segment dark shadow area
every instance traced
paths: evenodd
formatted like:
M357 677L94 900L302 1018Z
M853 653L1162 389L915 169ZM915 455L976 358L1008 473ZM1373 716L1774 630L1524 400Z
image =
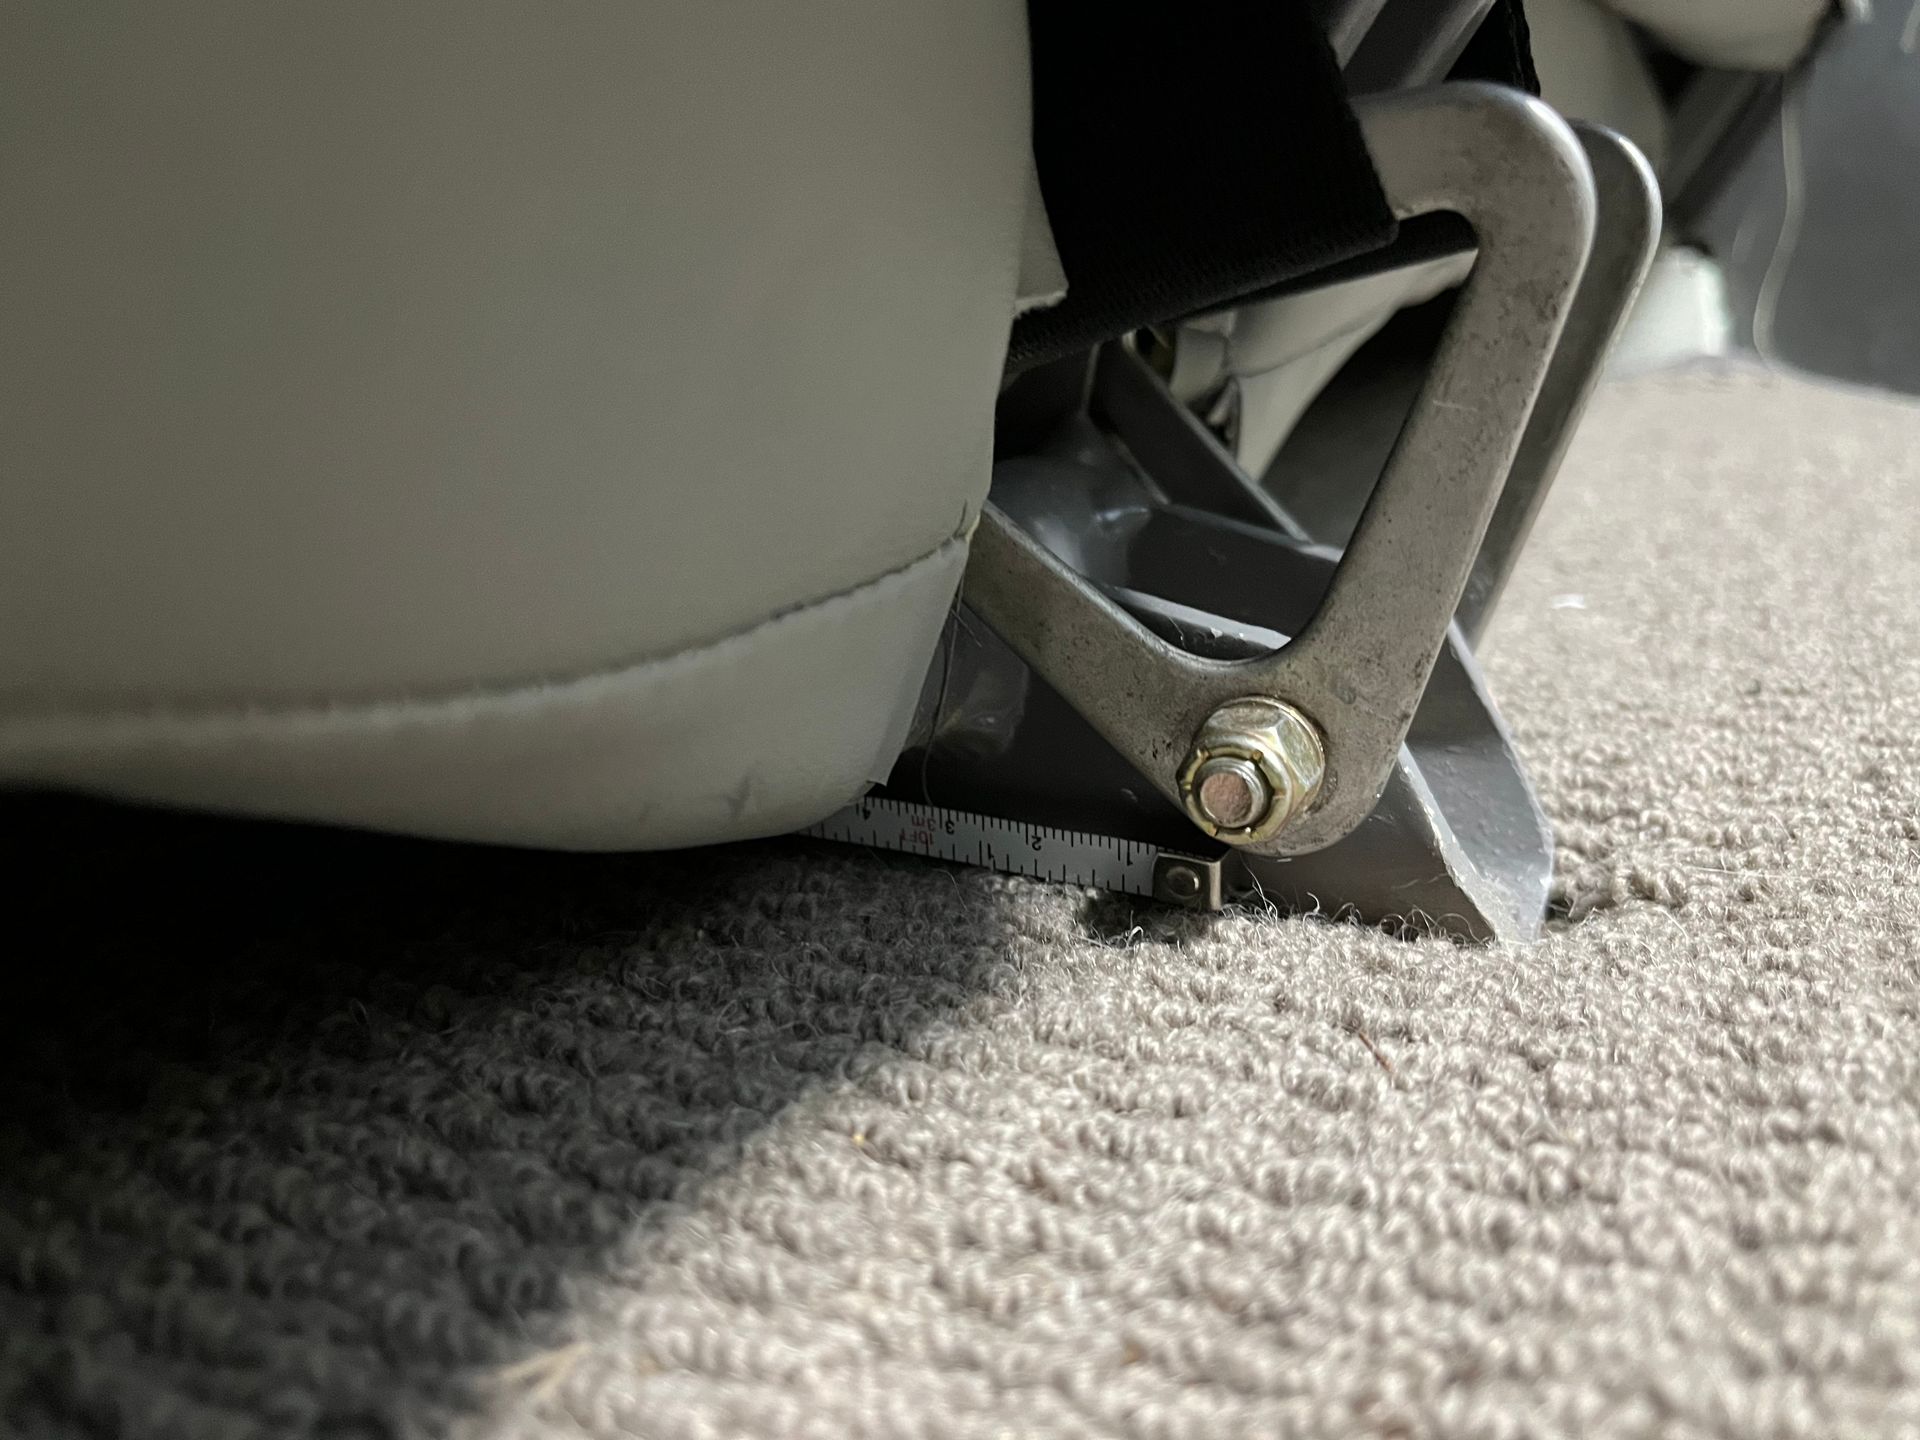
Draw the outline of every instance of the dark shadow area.
M1423 384L1458 295L1457 290L1399 311L1347 361L1304 411L1261 481L1317 541L1342 546L1349 541Z
M599 1273L612 1249L660 1219L807 1087L856 1070L863 1050L894 1045L983 993L1006 952L1004 885L818 844L781 842L667 856L566 856L440 845L287 826L198 819L56 798L0 800L0 858L8 878L10 1004L0 1008L0 1429L11 1435L371 1436L444 1432L472 1404L485 1372L560 1338L572 1281Z

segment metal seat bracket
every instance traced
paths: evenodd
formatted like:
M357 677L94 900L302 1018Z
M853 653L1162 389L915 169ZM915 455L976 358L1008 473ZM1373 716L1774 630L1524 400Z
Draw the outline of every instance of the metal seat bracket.
M1316 613L1293 641L1271 655L1233 661L1197 657L1159 638L989 504L974 540L964 589L968 603L1164 796L1182 803L1181 772L1204 725L1219 707L1248 696L1279 700L1310 719L1322 738L1325 766L1314 801L1276 833L1242 846L1249 854L1296 855L1321 849L1351 832L1372 812L1391 774L1545 384L1595 240L1595 170L1572 130L1541 102L1501 87L1459 84L1361 101L1361 123L1390 203L1401 218L1437 211L1457 211L1474 229L1479 253L1418 400Z

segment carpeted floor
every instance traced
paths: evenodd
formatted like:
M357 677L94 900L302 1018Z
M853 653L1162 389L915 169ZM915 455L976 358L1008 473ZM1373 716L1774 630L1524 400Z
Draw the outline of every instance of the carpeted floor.
M568 859L446 849L13 800L5 808L10 990L0 1021L0 1424L10 1436L369 1436L1861 1436L1920 1432L1920 408L1725 369L1619 383L1598 399L1492 640L1491 668L1559 833L1563 919L1538 949L1490 952L1245 913L1207 923L1080 893L789 842L685 857Z

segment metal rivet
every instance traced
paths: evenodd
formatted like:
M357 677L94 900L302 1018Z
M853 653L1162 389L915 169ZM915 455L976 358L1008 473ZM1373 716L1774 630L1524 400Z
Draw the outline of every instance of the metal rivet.
M1161 882L1168 894L1179 899L1190 899L1198 896L1202 888L1202 878L1197 870L1190 866L1182 864L1168 865L1161 875Z

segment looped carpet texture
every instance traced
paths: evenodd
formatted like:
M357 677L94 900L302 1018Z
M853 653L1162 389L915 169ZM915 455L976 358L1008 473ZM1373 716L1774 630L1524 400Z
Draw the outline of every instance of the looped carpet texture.
M1815 1437L1920 1434L1920 409L1735 367L1647 377L1602 390L1489 641L1491 676L1543 792L1561 847L1556 921L1539 947L1484 950L1260 913L1181 918L1098 895L791 841L671 857L562 857L479 851L16 798L5 804L12 997L0 1015L0 1421L8 1436L292 1437L927 1436Z

